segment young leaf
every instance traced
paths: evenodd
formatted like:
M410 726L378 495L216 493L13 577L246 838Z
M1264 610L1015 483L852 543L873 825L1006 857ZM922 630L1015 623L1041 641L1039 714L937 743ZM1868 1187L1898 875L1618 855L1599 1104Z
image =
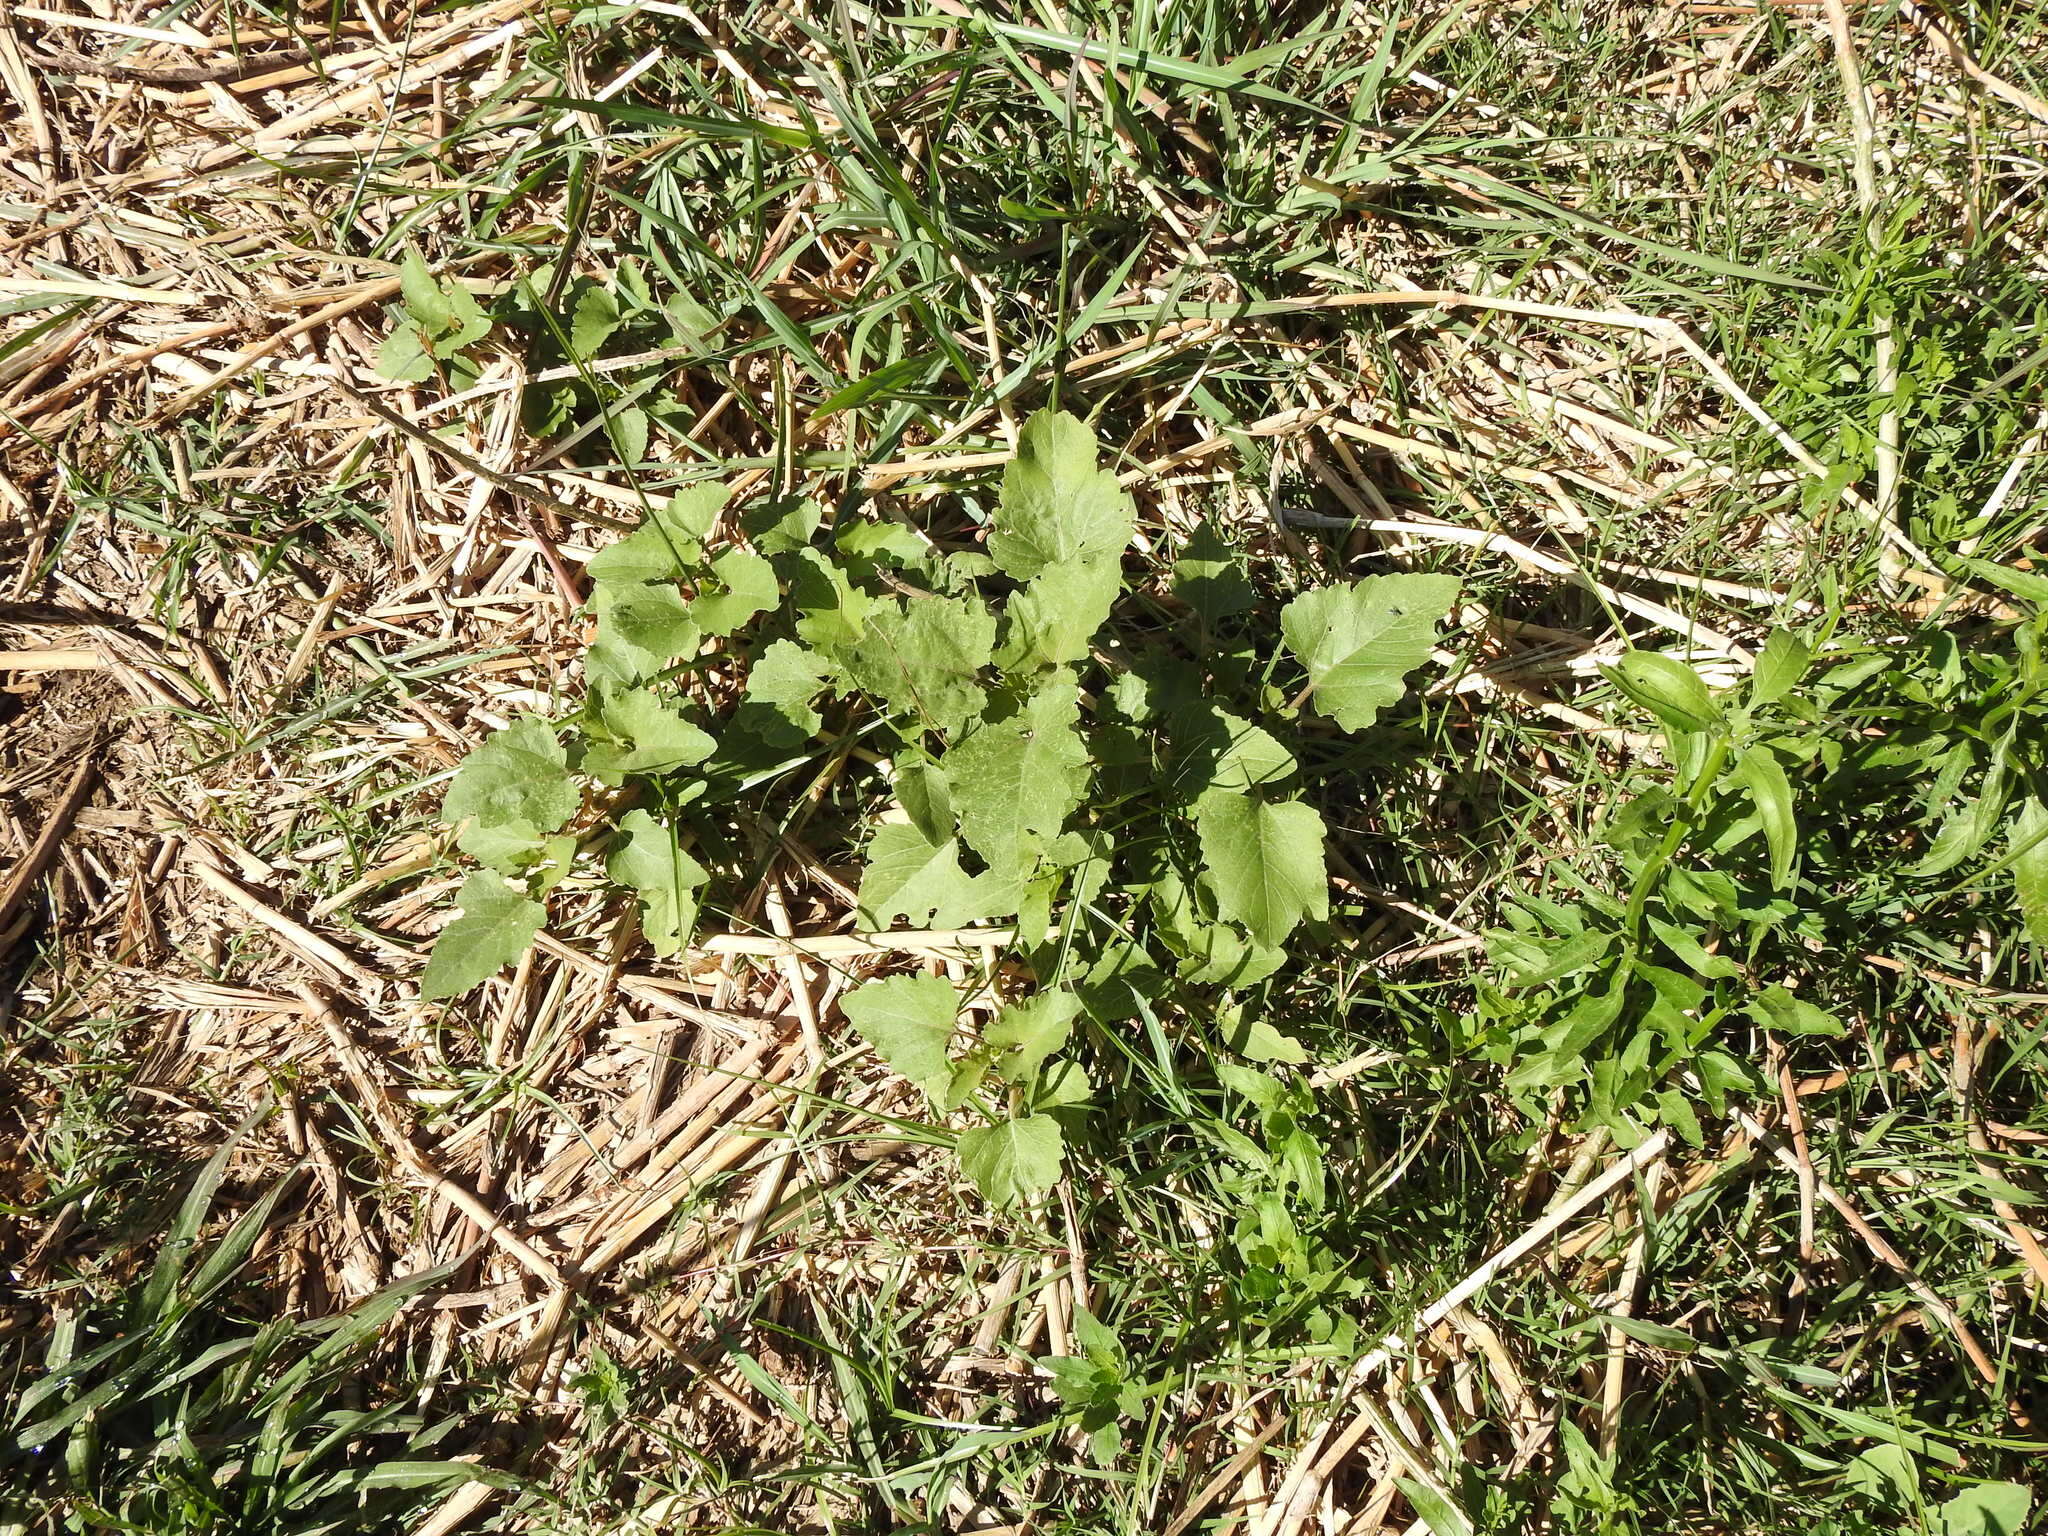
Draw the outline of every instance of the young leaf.
M1197 830L1206 871L1221 915L1243 923L1259 945L1278 947L1303 917L1321 918L1327 914L1328 890L1323 854L1324 826L1319 814L1301 802L1270 803L1226 790L1211 790L1200 797L1195 806Z
M583 795L568 772L567 755L549 724L535 717L525 717L497 732L467 757L453 779L443 805L442 820L449 825L463 825L457 845L487 865L508 872L537 853L544 840L580 809Z
M2048 947L2048 809L2039 797L2022 799L2009 836L2014 880L2020 909L2028 936L2038 945Z
M569 348L574 359L585 360L595 357L606 341L624 323L619 307L611 292L599 284L593 283L581 287L574 304L569 331Z
M1058 1120L1047 1114L1033 1114L991 1126L971 1129L961 1134L957 1147L962 1168L989 1202L1008 1206L1044 1193L1056 1185L1062 1168L1063 1138Z
M1047 567L1082 560L1117 560L1132 540L1136 509L1113 475L1097 468L1097 445L1085 425L1066 413L1046 410L1032 416L1019 436L1018 455L1007 468L987 552L1003 572L1020 580L1030 580Z
M405 312L415 325L431 337L454 330L459 322L439 282L416 250L408 247L400 266L400 296Z
M1656 716L1668 729L1678 732L1702 732L1719 728L1722 715L1695 669L1663 653L1629 649L1615 666L1602 669L1627 697Z
M1040 689L1011 718L981 727L946 753L944 764L965 840L988 861L991 871L1005 877L1021 877L1038 850L1058 834L1085 790L1087 755L1076 728L1078 697L1072 678L1061 678Z
M1749 689L1749 702L1753 704L1773 703L1785 696L1803 680L1811 664L1811 650L1795 633L1786 629L1774 629L1756 656Z
M673 955L681 950L696 925L697 893L708 879L708 872L681 848L675 831L641 808L622 816L617 829L622 838L607 856L606 870L612 879L638 893L642 911L642 932L656 955Z
M416 326L401 319L381 345L377 354L376 371L385 379L397 382L423 382L433 377L433 360Z
M495 872L477 871L466 880L457 898L461 913L437 938L421 980L421 996L429 1001L463 994L516 960L531 945L546 915L543 905L526 897Z
M956 735L981 708L984 697L976 676L990 661L995 639L995 620L986 607L977 600L918 596L881 606L874 612L865 636L848 659L848 669L857 684L896 711L921 716L928 725L948 735Z
M778 639L759 653L749 673L741 714L763 738L777 745L796 746L811 738L824 723L811 701L828 686L834 671L821 657L792 641Z
M616 786L629 774L652 774L701 762L716 749L713 738L684 719L649 688L617 689L599 686L595 691L596 718L581 766L604 784Z
M1282 612L1282 629L1287 645L1309 672L1309 703L1347 730L1360 730L1371 724L1379 711L1403 696L1406 675L1429 658L1437 624L1450 610L1460 585L1454 576L1401 574L1369 577L1353 584L1315 589L1293 599Z
M732 547L722 552L710 564L710 584L701 584L689 610L692 617L707 635L729 636L758 613L775 606L781 597L772 566L763 556Z
M1791 874L1797 851L1797 829L1792 788L1782 765L1769 747L1760 744L1749 747L1735 766L1734 776L1747 790L1762 825L1770 857L1772 884L1781 889L1791 885Z
M1075 994L1064 992L1043 992L1023 1002L1006 1006L985 1032L984 1043L1001 1053L995 1059L995 1068L1010 1081L1027 1081L1049 1057L1065 1045L1081 1005Z
M951 1074L948 1047L954 1028L958 999L952 985L939 976L900 976L866 984L844 995L841 1010L859 1033L893 1069L920 1086L944 1081Z
M602 582L596 587L594 605L598 622L596 639L586 654L586 671L595 678L637 683L664 669L675 657L694 652L702 636L680 594L666 584L622 586Z
M715 482L705 482L677 493L664 504L653 508L641 526L623 538L597 551L585 565L585 571L594 581L626 584L678 580L693 573L701 551L701 542L715 525L728 497L727 488Z

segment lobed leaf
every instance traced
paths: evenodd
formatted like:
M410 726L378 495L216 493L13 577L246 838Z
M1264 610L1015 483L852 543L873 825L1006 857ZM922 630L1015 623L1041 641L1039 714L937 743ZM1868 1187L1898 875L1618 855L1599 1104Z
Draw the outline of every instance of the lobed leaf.
M1405 676L1427 660L1434 644L1436 624L1450 612L1460 584L1454 576L1400 574L1369 577L1348 585L1316 589L1294 598L1282 611L1282 631L1288 647L1309 672L1309 704L1347 730L1362 730L1405 692Z
M453 779L443 804L442 821L462 828L457 845L490 867L509 872L538 854L547 837L581 809L583 794L569 774L567 752L556 738L553 726L536 717L525 717L495 733L467 757Z
M954 1029L958 1000L952 984L942 978L926 975L896 977L868 983L844 995L840 1008L859 1033L893 1069L920 1086L942 1082L951 1072L948 1048Z
M438 935L421 980L421 996L429 1001L463 994L519 958L532 943L546 915L542 903L529 899L494 871L479 871L468 877L457 897L461 914Z
M1047 568L1079 561L1116 561L1130 543L1135 529L1135 507L1113 475L1097 467L1097 445L1092 433L1076 418L1063 412L1043 410L1030 417L1020 434L1017 457L1007 467L987 551L1001 571L1022 581L1034 578Z
M1058 835L1067 817L1080 802L1086 783L1087 754L1076 727L1079 710L1077 688L1070 677L1061 677L1037 691L1010 718L980 727L945 754L944 765L964 838L1000 879L1022 878L1043 847Z
M956 1146L963 1170L991 1204L1012 1205L1045 1193L1059 1181L1063 1152L1063 1137L1058 1121L1048 1114L1032 1114L990 1126L963 1131Z
M1324 824L1313 808L1299 802L1270 803L1226 790L1210 790L1196 802L1196 823L1205 869L1221 915L1242 923L1259 945L1277 948L1303 918L1327 916L1328 890L1323 856Z

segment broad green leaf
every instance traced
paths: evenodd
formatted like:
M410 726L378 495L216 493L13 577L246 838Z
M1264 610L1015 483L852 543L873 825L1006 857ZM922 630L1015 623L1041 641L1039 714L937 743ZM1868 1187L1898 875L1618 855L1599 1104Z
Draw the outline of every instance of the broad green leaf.
M596 356L609 338L624 322L618 303L610 291L599 284L593 283L582 287L574 302L569 330L570 353L578 360L587 360Z
M1916 877L1929 878L1946 873L1977 853L1997 829L1996 819L1980 813L1984 803L1981 799L1952 813L1943 823L1929 845L1926 854L1907 872Z
M1811 665L1812 655L1809 647L1792 630L1774 629L1756 656L1749 689L1749 702L1756 705L1772 703L1784 697L1803 680Z
M1454 576L1400 574L1369 577L1353 584L1315 589L1293 599L1282 612L1282 631L1289 648L1309 673L1309 704L1348 731L1368 727L1382 709L1402 698L1407 674L1423 664L1430 655L1438 622L1449 613L1460 585Z
M841 1009L860 1035L893 1069L920 1086L942 1082L952 1071L947 1049L954 1030L958 999L953 986L943 978L925 975L895 977L866 984L843 995Z
M1704 732L1718 728L1723 720L1703 680L1692 667L1663 653L1629 649L1616 665L1602 669L1627 697L1656 716L1669 729L1679 732Z
M1091 1103L1094 1085L1081 1063L1065 1058L1049 1062L1035 1083L1030 1085L1026 1100L1034 1111L1059 1113L1079 1110Z
M1782 765L1769 748L1758 743L1746 750L1735 766L1734 777L1747 790L1762 825L1770 857L1772 884L1781 889L1789 886L1797 851L1797 829L1792 788Z
M457 322L444 294L440 282L432 273L417 250L408 248L400 264L400 295L405 312L419 327L431 335L452 330Z
M1297 766L1294 755L1266 730L1205 700L1175 712L1172 726L1175 749L1187 766L1176 778L1175 789L1188 796L1209 788L1244 791L1260 785L1276 784L1293 775Z
M383 378L397 382L422 382L433 377L434 371L433 359L426 347L416 326L401 319L381 345L377 354L376 369Z
M619 785L628 774L653 774L701 762L716 749L713 738L683 718L664 700L648 688L618 689L599 686L594 692L595 710L582 767L606 785Z
M784 497L763 504L747 513L742 522L756 548L763 554L772 555L791 552L808 546L822 522L823 512L817 501L811 498Z
M1607 930L1591 930L1555 942L1501 932L1488 933L1489 951L1506 967L1514 984L1521 987L1543 986L1591 968L1607 954L1617 936Z
M870 617L881 601L854 585L845 571L820 551L808 548L796 551L783 563L790 576L789 602L797 615L795 628L800 639L824 652L834 653L857 644L864 635Z
M1783 986L1775 984L1767 988L1745 1007L1745 1012L1762 1027L1793 1035L1839 1036L1846 1033L1845 1027L1830 1014L1798 997Z
M547 838L542 844L535 860L522 871L528 893L537 899L543 898L569 874L579 847L579 839L571 832Z
M1200 797L1195 806L1196 824L1205 868L1221 916L1243 923L1258 944L1276 948L1304 917L1322 918L1328 913L1328 890L1323 857L1324 825L1318 813L1301 802L1270 803L1225 790L1211 790Z
M597 636L586 656L586 669L594 678L638 683L665 669L676 657L696 652L702 634L678 592L666 584L627 586L601 582L596 588L593 605L597 616Z
M421 981L421 997L431 1000L462 995L515 961L532 943L546 915L543 905L526 897L495 872L480 871L467 878L457 898L461 914L438 935Z
M1018 455L1007 467L987 549L999 569L1018 580L1032 579L1048 567L1079 561L1116 561L1132 540L1136 510L1114 475L1097 468L1097 444L1087 428L1068 413L1046 410L1031 416L1020 435Z
M980 1089L987 1077L993 1062L993 1052L985 1046L978 1046L966 1055L954 1061L949 1075L937 1089L927 1088L936 1109L943 1114L953 1113L967 1104Z
M996 1205L1012 1205L1049 1191L1059 1180L1063 1150L1063 1138L1058 1120L1047 1114L1034 1114L961 1133L957 1146L962 1168L987 1200Z
M1126 1366L1126 1353L1115 1333L1084 1305L1077 1304L1073 1309L1070 1324L1073 1337L1088 1358L1097 1366L1120 1374Z
M947 752L943 762L965 840L988 862L991 871L1002 877L1021 877L1038 852L1057 835L1085 792L1087 756L1076 726L1079 699L1072 678L1061 677L1040 688L1011 718L982 726Z
M764 556L732 547L719 554L710 564L708 578L700 581L695 598L690 605L690 614L707 635L729 636L757 614L777 605L781 596L772 565Z
M834 547L849 559L887 565L906 570L922 567L932 552L931 542L912 527L894 520L869 521L850 519L834 525Z
M1646 920L1651 930L1667 949L1696 975L1709 980L1731 978L1740 974L1740 967L1727 956L1708 952L1695 936L1683 928L1650 915Z
M469 291L453 279L444 282L433 275L416 251L408 250L400 265L401 305L424 355L446 359L486 335L491 323Z
M778 745L795 746L811 738L822 726L823 718L811 703L829 684L834 670L819 655L792 641L778 639L758 654L748 675L742 715L763 738Z
M990 890L985 878L969 876L960 864L958 839L949 837L934 842L914 823L885 823L877 828L867 850L867 864L860 883L858 917L864 929L885 929L899 916L918 927L953 928L999 912L986 909Z
M1069 992L1043 992L1025 1001L1004 1007L996 1020L985 1030L984 1041L1000 1053L995 1059L995 1069L1011 1081L1027 1081L1049 1057L1065 1045L1080 1009L1079 999Z
M1465 1515L1441 1493L1411 1478L1397 1476L1395 1480L1404 1497L1433 1536L1473 1536L1473 1527Z
M508 872L538 853L547 836L577 813L583 794L569 774L567 753L546 721L527 716L498 731L466 758L452 781L441 811L444 823L463 826L457 845L485 864Z
M1006 634L999 661L1006 672L1059 665L1084 659L1089 653L1093 636L1108 616L1122 585L1122 570L1110 561L1074 561L1046 567L1010 600L1005 614Z
M635 466L644 462L650 433L650 417L646 411L636 406L621 406L610 410L604 417L605 432L622 465Z
M2048 578L2036 571L2024 571L1982 558L1957 556L1958 561L1979 578L2013 595L2041 607L2048 608Z
M1661 1091L1656 1097L1659 1122L1675 1129L1688 1145L1696 1150L1704 1146L1704 1137L1694 1108L1682 1092L1674 1089Z
M1865 1449L1849 1463L1844 1474L1844 1482L1851 1489L1887 1505L1908 1506L1920 1487L1916 1460L1904 1447L1894 1443L1882 1443Z
M1208 623L1248 610L1257 603L1257 593L1242 570L1235 551L1212 524L1204 523L1190 536L1172 570L1173 593Z
M914 825L923 831L928 841L941 842L953 835L957 823L945 770L933 759L915 748L907 748L895 758L894 785L898 800Z
M2048 809L2038 797L2031 796L2022 800L2009 837L2014 881L2020 909L2028 935L2037 945L2048 946Z
M990 662L995 640L996 621L985 605L974 599L918 596L881 605L873 612L866 634L847 660L854 682L895 711L919 716L931 727L954 736L981 710L984 696L976 675Z
M2021 1536L2033 1499L2032 1490L2023 1484L2004 1482L1986 1482L1966 1488L1946 1501L1935 1511L1934 1536Z
M636 809L621 817L617 828L620 838L607 857L607 872L613 880L635 891L640 898L643 934L656 955L678 954L694 929L698 905L697 894L709 878L708 872L681 848L675 829L659 821L646 810Z
M1253 944L1232 927L1199 910L1196 891L1169 869L1148 888L1149 901L1163 942L1180 960L1179 973L1193 985L1233 988L1248 987L1276 972L1285 961L1285 950Z
M652 508L641 526L623 538L597 551L585 565L586 574L597 582L636 583L679 580L693 574L701 552L701 542L714 527L729 495L725 486L708 481L677 493L662 505Z
M1300 1042L1266 1021L1237 1010L1235 1017L1225 1022L1222 1033L1225 1043L1230 1049L1252 1061L1300 1064L1309 1060L1309 1052Z

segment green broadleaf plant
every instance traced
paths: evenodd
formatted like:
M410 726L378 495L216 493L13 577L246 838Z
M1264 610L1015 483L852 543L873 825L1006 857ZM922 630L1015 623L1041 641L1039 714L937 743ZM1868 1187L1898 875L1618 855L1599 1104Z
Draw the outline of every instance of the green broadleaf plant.
M981 550L941 547L903 523L825 520L816 503L780 500L729 512L723 488L700 484L652 507L642 525L586 562L594 621L583 706L558 724L523 718L491 738L458 771L442 813L480 863L428 964L427 995L453 997L486 980L531 945L556 885L603 883L631 895L647 945L660 957L687 950L702 905L750 866L732 840L785 825L758 802L784 765L881 753L864 812L844 833L844 858L859 858L857 917L863 929L1007 924L1018 984L991 1020L961 1014L954 982L929 974L873 978L845 992L840 1008L858 1036L944 1115L979 1115L957 1138L962 1170L992 1202L1037 1200L1059 1180L1065 1137L1087 1105L1088 1074L1068 1053L1114 992L1085 982L1115 943L1136 960L1153 942L1184 987L1246 989L1284 964L1287 944L1329 912L1322 817L1296 790L1303 731L1332 734L1257 695L1214 696L1184 661L1112 655L1097 639L1123 596L1137 510L1077 419L1044 411L1025 424ZM1344 732L1362 729L1402 696L1408 674L1426 662L1458 588L1450 576L1391 575L1303 593L1282 616L1301 700ZM1258 600L1228 545L1205 528L1173 574L1194 621L1206 627ZM1270 1061L1301 1059L1288 1036L1234 1004L1208 1011L1216 1049ZM745 670L743 687L712 693L695 682L707 647ZM576 301L576 332L595 348L615 317L587 292ZM1152 734L1169 747L1164 766L1125 745ZM1110 811L1123 800L1148 805L1136 829ZM735 533L707 556L721 524Z

